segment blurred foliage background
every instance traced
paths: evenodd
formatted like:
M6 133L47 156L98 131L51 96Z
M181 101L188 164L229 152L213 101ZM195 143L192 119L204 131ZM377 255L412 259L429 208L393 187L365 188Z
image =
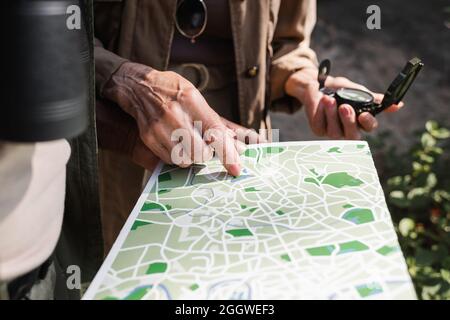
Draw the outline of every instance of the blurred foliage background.
M380 178L392 218L394 222L402 249L419 298L424 299L450 299L450 228L449 224L450 212L450 130L439 126L436 121L427 121L424 131L415 132L416 141L410 149L402 152L394 146L389 146L385 142L391 135L389 131L384 132L375 137L368 138L378 169L381 174Z
M383 92L409 59L415 56L421 58L425 66L404 99L405 108L394 114L383 114L378 117L380 127L378 132L365 136L369 142L403 252L419 298L424 299L450 299L450 229L449 225L450 207L450 140L449 136L450 120L450 2L446 0L379 0L375 2L368 0L318 0L318 19L310 44L317 53L319 60L329 58L332 62L331 75L345 76L377 92ZM303 111L294 115L272 114L273 128L280 128L280 140L318 140L311 132ZM381 10L381 30L370 30L366 28L367 6L377 4Z

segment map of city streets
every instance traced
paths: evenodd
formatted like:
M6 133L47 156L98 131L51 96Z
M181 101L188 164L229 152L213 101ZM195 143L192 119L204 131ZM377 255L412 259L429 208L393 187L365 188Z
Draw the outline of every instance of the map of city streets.
M250 146L241 157L244 169L239 177L228 176L218 160L184 169L161 164L154 173L106 260L83 299L412 299L416 297L396 236L367 143L359 141L324 141L320 142L290 142Z

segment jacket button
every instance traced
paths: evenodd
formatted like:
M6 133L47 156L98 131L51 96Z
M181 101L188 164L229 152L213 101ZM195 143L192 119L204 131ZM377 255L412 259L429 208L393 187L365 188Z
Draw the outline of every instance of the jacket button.
M255 65L256 66L253 66L249 68L248 67L247 73L246 71L247 76L252 78L256 76L258 74L259 68L259 67Z

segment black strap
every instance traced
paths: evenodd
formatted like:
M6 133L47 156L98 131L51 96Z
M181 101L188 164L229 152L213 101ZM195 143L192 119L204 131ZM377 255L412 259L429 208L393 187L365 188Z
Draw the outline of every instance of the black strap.
M324 59L320 64L318 70L318 81L320 86L319 89L323 89L325 87L325 83L326 79L330 73L331 67L331 63L329 59Z

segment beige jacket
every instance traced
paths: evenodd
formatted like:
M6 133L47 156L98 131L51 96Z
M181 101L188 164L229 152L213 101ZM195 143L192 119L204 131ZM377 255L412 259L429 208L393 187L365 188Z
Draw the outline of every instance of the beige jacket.
M310 37L316 18L316 0L229 0L233 41L235 50L235 65L237 77L239 112L242 125L258 129L267 116L269 108L275 111L295 112L299 107L298 102L284 93L284 85L289 76L298 69L317 65L315 53L309 48ZM104 85L121 64L128 60L147 65L159 70L166 70L168 66L173 36L175 30L174 19L178 0L94 0L95 34L98 41L95 48L96 78L97 89L100 94Z

